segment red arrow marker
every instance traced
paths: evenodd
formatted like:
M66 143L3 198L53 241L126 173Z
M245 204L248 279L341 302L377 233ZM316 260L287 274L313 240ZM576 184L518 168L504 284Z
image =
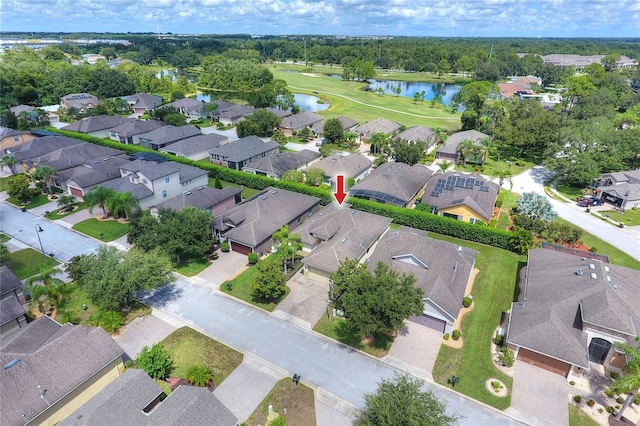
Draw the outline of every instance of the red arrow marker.
M347 195L345 191L345 187L344 176L342 175L337 175L337 183L336 187L337 191L333 193L334 196L339 205L341 205L346 197Z

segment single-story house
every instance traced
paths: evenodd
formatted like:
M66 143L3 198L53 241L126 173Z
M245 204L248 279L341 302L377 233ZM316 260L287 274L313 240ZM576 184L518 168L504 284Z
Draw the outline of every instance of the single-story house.
M164 107L173 107L190 118L196 119L203 118L207 118L210 114L204 110L205 103L196 99L190 98L183 98L167 104L161 106Z
M0 266L0 336L3 337L27 324L24 308L22 304L26 302L22 287L22 283L6 265Z
M306 149L295 152L287 152L274 154L260 159L251 163L241 169L246 172L270 177L276 179L280 179L285 172L291 170L300 170L308 167L316 162L320 159L320 153Z
M123 151L78 140L79 144L63 147L38 157L32 158L22 161L23 169L30 171L34 168L45 166L51 167L57 172L73 168L91 162L117 156L124 155ZM54 181L55 186L62 188L59 181Z
M291 109L282 109L279 107L267 107L266 110L276 115L281 119L292 115Z
M209 134L202 134L190 137L168 144L158 151L171 154L181 157L190 159L196 161L208 158L210 150L218 147L222 144L228 142L228 137L214 133Z
M143 93L137 93L133 95L123 97L135 113L144 113L153 109L161 105L164 99L160 96Z
M359 153L353 153L345 156L337 154L324 158L305 170L307 171L311 168L320 168L324 173L324 175L331 184L335 187L337 175L342 175L346 178L353 178L356 182L362 179L371 172L373 164L367 157Z
M343 116L339 116L338 119L341 122L343 129L344 132L349 132L347 131L355 132L355 129L359 126L359 122L356 120L349 117Z
M236 205L242 201L242 190L238 188L230 187L219 189L204 186L201 186L166 200L150 208L150 212L156 216L161 209L167 209L179 211L186 207L193 207L211 213L214 217Z
M603 174L597 183L598 197L616 206L625 209L636 208L640 207L640 169L635 170L607 173Z
M29 112L35 109L35 107L29 105L19 104L21 105L14 106L9 108L9 109L13 114L17 116L22 113L25 112Z
M490 136L481 132L474 130L467 130L465 131L457 132L448 137L445 142L436 153L436 158L455 162L459 160L460 154L458 151L458 147L464 140L470 140L475 146L482 146L481 141L490 138ZM467 161L480 163L484 162L484 153L481 158L472 158L467 155Z
M291 136L295 132L299 131L305 127L309 129L314 136L318 136L322 134L323 130L323 117L317 114L310 112L302 112L302 113L291 115L283 118L280 125L280 128L286 136Z
M100 138L105 138L110 137L110 129L114 128L134 119L119 116L101 115L96 116L85 117L62 128L62 130L77 132Z
M457 172L448 172L448 173L432 175L427 184L421 203L430 207L432 213L442 216L466 222L475 223L481 222L486 224L490 221L493 214L493 210L499 191L499 185L485 179L477 174L465 174Z
M167 396L154 380L143 370L130 368L67 417L59 426L90 426L135 425L139 426L166 425L176 426L209 424L219 426L236 426L238 420L220 400L208 388L185 385L180 385Z
M438 134L432 130L427 127L423 126L414 126L405 130L398 134L398 138L403 141L410 142L416 142L421 141L426 143L426 152L431 152L435 147L438 140Z
M69 169L58 172L57 177L63 191L79 198L83 198L85 194L104 182L120 177L120 166L131 161L125 156L119 156L115 157L111 156L106 158L97 159Z
M135 143L134 136L150 132L166 125L166 123L155 120L144 120L134 119L125 122L118 126L109 129L109 137L110 139L121 143L130 145Z
M9 128L4 127L0 127L0 153L4 153L11 149L35 138L37 136L28 131L19 131Z
M392 135L400 129L401 125L399 124L384 118L378 118L359 126L354 130L357 135L357 141L363 141L370 140L373 134L380 133L384 133L390 135Z
M211 163L219 164L235 170L241 170L247 165L258 160L275 154L279 152L279 145L276 141L269 140L265 142L259 137L253 135L238 139L227 144L219 146L209 151L209 158Z
M616 350L612 344L617 342L635 345L635 339L639 335L640 313L640 271L630 269L591 258L588 252L570 252L547 248L529 250L527 267L521 270L519 300L513 303L510 311L506 341L509 347L515 351L517 359L564 376L571 380L578 380L584 370L590 370L592 363L604 365L605 370L620 372L626 363L625 356Z
M422 194L429 178L433 172L425 166L417 164L412 166L404 163L394 162L387 162L382 164L375 169L367 176L355 184L349 191L350 196L357 198L374 201L385 204L390 204L403 207L411 207Z
M219 107L212 111L212 117L217 121L227 126L236 124L247 116L252 114L256 110L251 106L231 104L223 107Z
M96 96L86 93L79 93L77 94L69 94L65 96L60 98L60 106L66 109L74 108L78 110L78 112L83 113L89 109L94 107L100 102Z
M263 254L272 248L272 235L282 227L288 224L290 231L294 231L299 225L313 214L318 211L320 202L319 198L276 188L270 187L230 209L214 217L213 227L215 232L229 242L232 250L240 253L247 254L253 252Z
M208 186L208 172L199 168L170 161L161 163L154 163L141 160L136 160L123 163L120 167L120 173L121 177L101 183L101 186L114 189L117 193L130 192L139 199L140 209L147 209L165 200L202 186Z
M450 333L461 325L458 321L459 312L474 268L477 251L439 240L427 237L424 231L406 227L401 227L395 230L390 230L383 235L372 254L367 258L368 268L373 271L379 262L385 263L392 269L400 273L411 274L416 278L415 286L424 290L423 302L424 306L423 315L410 318L413 321L443 333Z
M30 140L22 144L9 149L9 152L21 163L27 160L45 155L61 148L85 143L87 143L78 139L60 135L53 135L49 136L41 136ZM27 172L23 168L22 172Z
M339 206L333 203L308 219L296 231L301 237L304 251L309 252L303 259L303 272L306 277L324 283L329 283L331 276L339 268L339 262L348 259L360 259L372 250L377 241L389 228L391 222L389 218L351 209L347 205Z
M4 367L0 373L0 412L2 412L2 424L9 426L22 426L26 424L55 424L61 421L104 388L124 371L122 358L123 350L101 327L89 327L67 323L63 325L45 315L37 319L3 338L0 350L0 362Z
M171 125L166 125L146 133L142 133L134 136L134 143L138 143L142 146L158 150L173 142L183 139L201 134L201 130L194 126L188 125L178 127Z

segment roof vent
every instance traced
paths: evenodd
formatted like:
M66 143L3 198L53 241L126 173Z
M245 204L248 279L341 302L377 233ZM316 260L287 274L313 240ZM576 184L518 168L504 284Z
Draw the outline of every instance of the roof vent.
M341 240L341 243L345 243L347 241L347 237L343 237Z
M595 264L591 263L589 265L589 269L594 270L595 270Z
M279 191L275 190L272 190L271 193L273 194L275 194Z
M16 358L12 360L4 365L2 369L7 370L19 363L22 361L18 358Z
M191 191L187 191L186 193L185 191L185 195L192 195L192 192Z
M579 267L576 271L576 275L580 275L579 276L583 275L583 272Z
M264 196L263 198L262 196L262 200L267 200L268 198L268 196Z
M609 272L610 270L608 266L605 266L604 268L606 272Z
M612 281L612 280L610 276L608 275L607 274L606 279L610 284Z
M591 273L590 275L591 279L595 279L593 280L597 279L597 277L596 273Z

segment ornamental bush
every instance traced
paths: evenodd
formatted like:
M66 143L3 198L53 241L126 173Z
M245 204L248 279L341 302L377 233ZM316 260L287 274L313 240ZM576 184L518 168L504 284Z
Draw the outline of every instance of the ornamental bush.
M252 265L256 264L257 263L259 259L259 255L256 253L253 252L248 254L248 263Z
M580 403L582 398L581 395L574 395L573 399L574 401L575 402L579 404Z
M124 324L122 316L120 313L113 311L106 311L102 310L97 313L91 316L87 319L90 325L102 327L107 333L112 333L118 330Z
M463 307L466 308L470 307L473 301L473 298L469 296L465 296L463 300Z
M187 369L186 378L192 385L202 387L206 386L213 378L213 374L212 370L208 367L204 366L192 366Z
M460 330L456 329L452 332L452 338L457 341L461 337L461 333Z
M515 361L515 357L514 352L505 347L503 347L500 351L498 358L501 364L506 367L511 367L513 366Z
M230 251L230 246L228 242L226 241L220 244L220 250L225 253Z

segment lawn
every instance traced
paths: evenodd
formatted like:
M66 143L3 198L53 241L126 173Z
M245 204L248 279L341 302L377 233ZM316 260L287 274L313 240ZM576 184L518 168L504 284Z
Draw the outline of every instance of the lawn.
M296 385L289 377L278 382L255 410L245 423L250 426L264 425L267 424L268 407L271 405L273 410L285 418L288 425L305 426L315 426L316 422L314 393L312 389L302 384Z
M251 285L254 281L257 273L257 269L255 266L251 266L240 274L237 277L230 281L232 287L231 291L227 289L226 285L221 285L220 290L239 299L270 312L274 310L278 303L279 302L268 302L265 300L255 299L251 294ZM287 285L285 289L286 292L282 299L291 291Z
M248 187L244 187L244 186L229 182L220 180L223 187L227 187L242 188L242 195L243 199L247 199L260 192L260 190ZM208 187L215 188L215 178L209 178L208 183Z
M209 266L212 263L205 258L200 258L198 259L193 259L189 260L185 263L183 263L178 266L174 268L174 271L184 276L189 277L193 276L201 272Z
M12 238L4 234L0 233L0 243L4 243L9 241Z
M52 220L57 220L70 215L79 211L85 208L86 208L84 202L78 202L75 209L65 213L59 213L60 209L55 210L45 214L45 218Z
M620 210L616 210L600 211L599 213L603 215L607 215L612 218L629 226L635 226L640 225L640 209L636 208L632 208L625 211L620 216Z
M381 358L387 355L393 343L393 339L390 335L374 333L374 338L372 342L364 342L360 336L347 331L345 324L346 320L334 317L332 321L328 320L326 315L323 315L313 328L313 330L328 337L376 357Z
M475 267L480 270L476 278L472 292L475 304L474 309L464 316L461 327L464 346L458 350L442 344L432 373L435 381L447 387L447 379L454 375L460 378L455 390L501 410L510 406L510 395L501 399L486 390L485 381L492 378L496 378L504 382L510 391L512 387L512 378L504 374L496 368L491 358L490 346L495 330L500 323L502 314L510 309L514 295L519 267L526 262L526 257L492 247L429 233L428 236L474 249L479 252Z
M471 173L477 172L479 167L481 168L481 173L491 177L499 177L495 169L506 168L511 176L515 176L536 165L532 162L526 161L522 159L511 159L514 160L509 162L502 158L499 162L497 154L494 154L493 157L487 157L484 165L480 166L477 164L455 165L455 170ZM507 176L504 180L504 185L508 187L509 183Z
M64 323L69 322L75 324L89 325L88 318L92 315L97 314L100 310L91 301L84 290L79 286L74 283L66 283L62 289L63 298L58 307L57 315L55 319L59 322ZM130 309L123 317L124 325L138 317L151 314L151 308L135 300L129 301ZM87 306L86 310L83 309L83 305Z
M495 227L499 229L507 230L512 224L510 219L510 215L511 209L517 205L517 201L520 197L515 193L501 188L500 193L503 198L503 202L501 208L501 212Z
M28 201L25 205L26 209L30 209L41 206L50 202L51 200L48 199L47 195L43 194L39 194ZM22 201L19 200L13 197L8 197L6 201L17 206L23 205Z
M572 404L569 404L569 426L597 426L600 424L592 418L581 410Z
M90 218L74 225L72 229L102 241L107 242L115 240L127 234L129 228L129 224L125 223L124 224L112 219L108 220L99 220L94 218Z
M43 256L40 252L30 248L24 249L8 254L4 260L6 264L16 276L18 279L22 280L37 274L40 273L40 267L43 262ZM45 258L48 264L58 265L60 263L48 257Z
M555 188L560 194L566 197L571 200L575 200L576 198L585 194L585 192L589 192L589 188L580 188L572 186L562 182L556 182Z
M598 253L603 254L608 256L611 263L614 264L632 269L640 270L640 262L621 250L586 232L580 239L580 242L588 246L593 249Z
M314 77L298 72L291 72L291 66L284 67L280 64L273 64L268 67L277 79L284 79L291 90L297 93L304 93L318 96L330 104L329 109L317 113L327 118L333 118L344 115L358 120L361 124L381 117L397 122L406 126L422 125L432 128L442 128L451 131L460 129L460 114L453 114L442 109L430 107L430 103L426 102L417 104L407 97L380 95L362 90L367 83L351 81L345 81L327 76L325 70L318 70Z
M10 177L11 176L7 176L3 177L0 177L0 192L5 191L8 189L8 180Z
M175 368L170 376L184 378L186 374L187 369L192 366L208 366L213 372L215 386L220 385L224 379L230 375L233 371L242 361L242 354L188 327L182 327L169 335L162 342L163 346L167 349L173 359Z

